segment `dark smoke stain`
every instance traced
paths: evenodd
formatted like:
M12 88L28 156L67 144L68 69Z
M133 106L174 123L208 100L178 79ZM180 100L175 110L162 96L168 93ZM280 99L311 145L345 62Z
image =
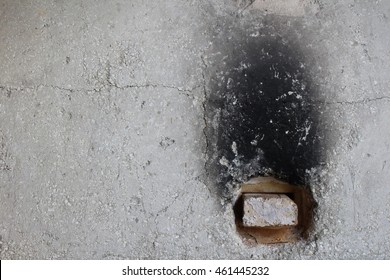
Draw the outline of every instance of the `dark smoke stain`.
M235 183L244 181L253 176L269 174L294 184L306 184L306 171L322 164L324 147L324 134L321 130L319 113L321 109L316 101L319 93L311 75L311 70L315 66L312 59L313 55L303 51L301 47L304 43L300 41L299 31L296 26L281 24L281 19L274 20L267 18L259 27L243 26L222 32L208 55L210 63L208 70L208 97L206 108L209 125L207 131L209 140L208 165L212 179L219 187L220 195L231 197L230 187Z

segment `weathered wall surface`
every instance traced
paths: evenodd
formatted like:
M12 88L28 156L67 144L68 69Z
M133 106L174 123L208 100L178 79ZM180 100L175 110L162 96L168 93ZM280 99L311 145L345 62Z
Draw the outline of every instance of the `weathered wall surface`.
M389 87L390 3L386 1L232 1L62 1L16 1L0 0L0 258L5 259L27 259L200 258L308 259L317 258L390 258L390 234L390 98ZM259 174L272 174L309 187L318 205L310 239L293 244L265 245L247 247L236 233L232 206L239 183ZM276 82L265 88L258 87L260 80L244 78L260 72L263 80ZM275 81L284 75L286 84L279 84ZM298 82L290 81L287 72L291 72ZM271 66L276 74L271 77L267 71ZM277 116L276 123L267 117Z

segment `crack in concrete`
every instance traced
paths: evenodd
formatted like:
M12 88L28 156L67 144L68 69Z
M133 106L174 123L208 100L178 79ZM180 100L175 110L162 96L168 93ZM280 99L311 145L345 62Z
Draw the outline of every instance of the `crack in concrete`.
M137 89L152 88L160 88L173 89L177 91L181 94L193 99L196 98L191 93L203 85L198 85L192 88L185 88L173 85L159 84L148 83L142 84L130 84L122 86L117 85L117 84L107 80L108 84L100 87L94 88L71 88L54 85L41 84L34 86L27 87L27 86L14 87L12 86L0 85L0 90L6 91L9 98L12 92L13 91L36 90L40 88L48 88L55 89L72 93L75 92L100 92L105 89L109 90L112 87L117 89L122 90L133 88Z
M110 87L114 87L118 89L123 90L131 88L164 88L177 90L180 93L182 93L188 97L193 98L195 97L190 94L191 93L195 90L201 87L201 85L196 86L192 88L185 88L177 86L172 85L160 84L154 84L150 83L142 84L132 84L121 86L120 86L115 83L110 82L112 81L108 81Z
M201 56L201 60L204 66L202 73L203 89L203 99L202 103L203 115L204 128L203 129L203 134L205 138L205 149L204 153L205 159L204 166L206 175L208 178L208 168L207 170L208 155L207 155L209 148L209 141L207 133L208 128L207 115L207 110L206 106L207 98L207 91L205 75L205 71L207 67L207 65L204 60L203 56Z
M336 101L335 104L347 104L351 105L360 104L365 104L373 102L376 102L381 100L390 101L390 97L388 96L380 96L382 97L372 98L367 98L359 100L353 101Z
M195 100L195 96L190 93L202 87L203 95L203 100L202 104L203 110L203 119L205 126L203 132L206 139L206 148L208 148L208 138L206 133L207 127L206 109L207 93L206 83L204 71L202 73L202 78L203 82L202 85L197 85L191 88L184 88L179 86L155 83L135 84L130 84L121 86L107 79L107 84L103 86L95 88L73 88L54 85L41 84L34 86L14 86L0 85L0 90L6 91L9 98L13 91L36 90L40 88L48 88L55 89L72 93L75 92L100 92L105 89L115 88L120 90L124 90L133 88L137 89L156 88L162 88L171 89L175 90L184 95ZM390 101L390 96L382 96L374 98L366 98L358 100L322 101L309 102L314 105L318 104L331 105L354 105L365 104L380 101ZM201 58L205 68L208 68L202 56Z
M372 98L366 98L354 101L344 100L345 101L341 101L343 100L330 102L328 101L323 101L311 102L314 104L336 105L338 104L343 105L357 105L371 103L379 101L390 101L390 96L380 96L382 97Z
M247 4L242 8L240 10L240 7L237 11L237 14L241 15L245 11L251 6L253 5L256 0L249 0Z

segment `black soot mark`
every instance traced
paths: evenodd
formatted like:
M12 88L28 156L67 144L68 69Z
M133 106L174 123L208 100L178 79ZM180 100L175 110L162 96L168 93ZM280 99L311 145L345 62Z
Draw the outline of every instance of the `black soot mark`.
M318 109L315 104L318 91L310 75L310 70L313 65L301 50L299 40L290 32L277 30L273 26L233 31L226 38L215 44L208 74L210 74L208 99L206 105L207 118L209 123L207 133L209 140L208 162L210 173L219 186L220 194L226 197L231 196L231 187L236 183L244 181L251 177L261 175L271 175L295 184L306 184L306 172L321 163L323 152L322 143L324 136L320 129Z

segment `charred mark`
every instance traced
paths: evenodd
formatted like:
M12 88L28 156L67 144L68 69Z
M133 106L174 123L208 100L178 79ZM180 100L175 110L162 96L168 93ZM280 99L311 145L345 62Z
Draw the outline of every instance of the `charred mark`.
M214 182L216 181L219 187L220 194L229 197L231 192L229 190L232 185L246 180L250 177L269 174L295 184L306 184L306 171L322 163L324 151L324 136L319 120L318 90L311 75L311 70L314 66L311 54L305 53L301 47L303 45L297 35L297 30L292 31L292 27L269 20L259 28L249 27L234 29L220 36L209 55L210 63L208 74L210 78L208 86L209 90L206 108L209 124L207 133L211 144L208 152L209 160L208 164Z

